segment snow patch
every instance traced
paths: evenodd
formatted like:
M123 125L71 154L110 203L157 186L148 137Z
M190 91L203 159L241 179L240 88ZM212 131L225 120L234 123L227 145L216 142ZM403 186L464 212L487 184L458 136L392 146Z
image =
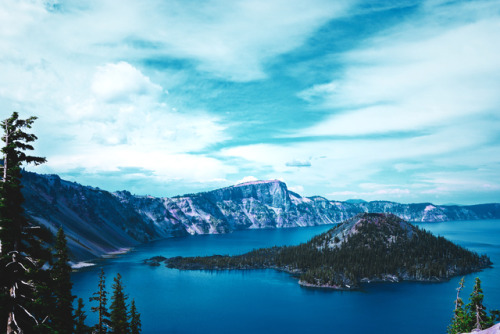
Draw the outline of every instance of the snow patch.
M424 212L426 212L436 209L436 207L432 205L427 205L424 210Z
M110 258L118 256L116 255L121 255L126 253L130 251L132 249L130 248L121 248L116 251L109 252L101 256L104 258Z
M96 265L93 263L86 262L82 262L74 263L70 262L71 268L74 269L78 269L94 266Z

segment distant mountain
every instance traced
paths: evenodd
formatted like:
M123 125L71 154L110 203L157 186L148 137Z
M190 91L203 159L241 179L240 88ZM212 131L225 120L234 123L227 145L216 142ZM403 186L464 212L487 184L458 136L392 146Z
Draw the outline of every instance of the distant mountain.
M355 204L367 203L367 201L360 199L349 199L344 202L348 203Z
M414 280L419 281L439 281L453 276L466 274L490 266L491 262L487 256L481 256L456 245L442 237L437 237L412 225L393 214L362 213L313 238L309 242L296 246L275 247L255 250L238 256L176 257L167 259L159 257L146 260L146 263L156 265L164 261L169 268L197 270L265 269L273 268L300 276L300 283L307 286L349 289L358 287L360 282Z
M58 175L41 175L25 171L23 175L23 193L26 199L24 206L28 215L35 221L55 231L59 226L63 227L69 239L69 246L75 259L88 259L108 253L120 251L148 241L179 235L226 233L236 230L255 228L273 228L320 225L338 223L363 212L390 212L408 221L433 222L456 220L500 219L500 203L465 206L439 206L429 203L405 204L383 201L353 203L329 200L320 196L304 197L288 189L285 183L275 180L250 182L206 192L166 198L133 195L127 191L120 191L113 193L63 180Z

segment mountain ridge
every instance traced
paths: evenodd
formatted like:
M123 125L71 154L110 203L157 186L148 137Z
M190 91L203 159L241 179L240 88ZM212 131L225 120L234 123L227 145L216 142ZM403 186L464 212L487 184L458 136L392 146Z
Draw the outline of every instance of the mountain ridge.
M210 191L173 197L138 196L126 191L111 192L63 180L58 175L43 175L24 171L22 181L25 200L24 207L29 218L54 232L62 225L68 237L68 244L75 260L89 259L109 253L122 251L142 243L174 236L193 234L206 234L227 233L237 230L253 228L278 228L320 225L338 223L363 212L391 212L408 221L431 222L458 220L500 219L500 204L496 203L467 206L441 206L428 203L404 204L386 201L353 203L329 200L319 196L304 197L288 189L284 182L277 180L248 182Z

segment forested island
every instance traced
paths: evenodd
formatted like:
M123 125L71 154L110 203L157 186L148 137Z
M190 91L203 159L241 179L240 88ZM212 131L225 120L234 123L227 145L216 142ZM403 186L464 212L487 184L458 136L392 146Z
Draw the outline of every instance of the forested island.
M480 270L493 264L486 255L479 255L453 243L440 236L436 237L429 232L413 225L392 214L382 213L363 213L350 219L298 246L286 246L257 249L245 254L233 256L223 255L216 255L204 257L178 257L166 258L159 256L145 260L146 264L157 265L163 262L167 267L186 270L274 269L288 272L298 277L301 285L317 287L325 287L339 289L354 289L359 287L361 282L410 280L421 281L438 281Z

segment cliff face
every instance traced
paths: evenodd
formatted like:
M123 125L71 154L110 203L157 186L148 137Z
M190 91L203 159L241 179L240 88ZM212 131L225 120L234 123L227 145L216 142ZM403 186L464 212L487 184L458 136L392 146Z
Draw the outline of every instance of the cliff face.
M439 206L428 203L418 204L403 204L382 201L353 203L349 202L330 201L322 197L303 197L287 189L286 184L280 181L259 181L246 183L202 193L185 195L171 198L159 198L148 196L136 196L126 191L113 193L65 181L54 175L42 175L26 172L23 177L23 191L26 201L24 206L28 215L36 221L54 230L62 225L68 237L70 247L75 258L80 259L90 258L136 245L140 243L162 238L190 234L204 234L225 233L235 230L254 228L266 228L308 226L337 223L364 212L390 212L408 221L435 222L454 220L500 219L500 204L488 204L469 206Z

